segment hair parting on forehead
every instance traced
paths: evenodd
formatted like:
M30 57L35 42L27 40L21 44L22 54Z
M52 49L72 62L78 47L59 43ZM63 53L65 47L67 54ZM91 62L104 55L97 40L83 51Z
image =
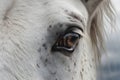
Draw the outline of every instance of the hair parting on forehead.
M105 46L104 40L106 35L105 32L105 27L108 26L104 24L106 24L105 21L107 21L107 25L109 22L111 28L114 24L115 22L115 10L113 6L111 1L109 0L103 0L100 4L96 9L93 15L92 20L90 26L90 34L91 38L94 51L95 54L94 54L96 57L96 61L99 62L100 62L101 53L104 53L105 49L104 45Z

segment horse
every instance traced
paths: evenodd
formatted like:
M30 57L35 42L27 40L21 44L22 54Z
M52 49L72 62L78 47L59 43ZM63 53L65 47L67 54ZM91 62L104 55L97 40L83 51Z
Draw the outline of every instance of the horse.
M97 80L97 69L100 63L101 52L104 51L104 45L105 21L112 25L114 21L114 9L111 0L51 0L0 0L0 80Z

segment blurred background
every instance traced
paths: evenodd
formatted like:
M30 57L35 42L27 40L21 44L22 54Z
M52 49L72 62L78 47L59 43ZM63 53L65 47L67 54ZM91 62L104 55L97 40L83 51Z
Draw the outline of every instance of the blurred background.
M117 19L116 21L116 25L112 26L117 28L114 30L116 31L110 30L108 28L107 32L108 30L108 38L106 42L107 44L106 43L107 47L107 54L103 55L102 58L102 64L101 69L100 71L102 72L99 78L97 79L100 80L120 80L120 0L110 0L114 2L113 3L117 12L116 19Z

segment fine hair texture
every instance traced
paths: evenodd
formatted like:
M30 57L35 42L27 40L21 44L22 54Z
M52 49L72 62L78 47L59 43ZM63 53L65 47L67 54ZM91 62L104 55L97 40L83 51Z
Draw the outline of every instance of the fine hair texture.
M93 47L94 51L95 54L94 54L96 57L96 61L99 62L100 62L101 53L104 53L105 51L105 45L104 40L106 35L105 30L106 25L104 24L106 24L105 21L110 24L110 27L112 27L115 22L115 10L113 6L111 1L109 0L106 0L102 1L98 7L96 9L92 16L90 26L90 34Z

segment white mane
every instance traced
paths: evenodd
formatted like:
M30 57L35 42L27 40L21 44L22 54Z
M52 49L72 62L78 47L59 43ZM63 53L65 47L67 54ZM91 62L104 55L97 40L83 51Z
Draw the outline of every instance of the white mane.
M104 40L106 35L105 31L106 33L105 28L106 27L105 23L106 25L105 21L106 21L111 25L109 26L113 27L113 25L115 22L115 12L114 7L111 2L111 0L103 0L105 1L101 2L101 4L97 7L95 12L93 14L91 18L92 19L90 25L90 29L91 27L90 31L91 29L90 34L93 45L94 51L95 49L96 60L99 59L100 59L101 53L103 53L104 50L105 52L105 45Z

